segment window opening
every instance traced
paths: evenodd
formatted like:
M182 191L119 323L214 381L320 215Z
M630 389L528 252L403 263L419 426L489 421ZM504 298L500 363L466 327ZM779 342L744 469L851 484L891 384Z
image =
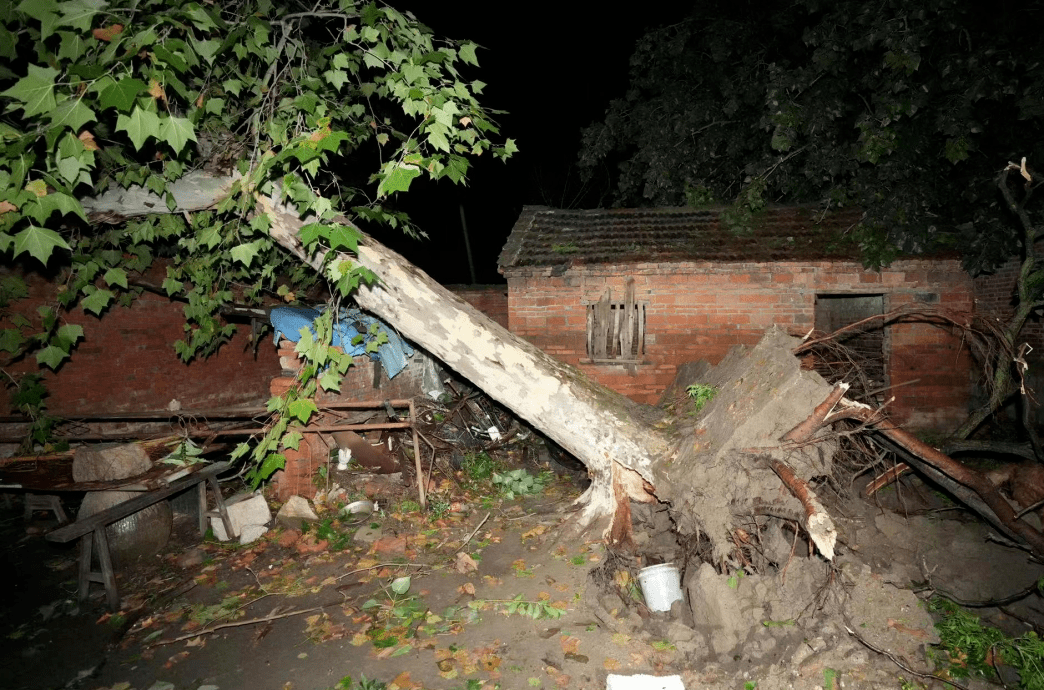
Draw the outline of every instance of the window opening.
M613 301L611 288L607 288L599 302L587 305L587 355L593 362L637 362L644 356L645 331L647 303L635 301L633 279L628 279L626 294L624 301Z

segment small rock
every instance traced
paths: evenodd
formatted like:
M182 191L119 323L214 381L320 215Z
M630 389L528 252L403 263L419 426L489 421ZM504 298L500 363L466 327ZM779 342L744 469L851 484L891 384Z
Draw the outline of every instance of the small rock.
M671 643L684 642L694 640L697 634L695 630L677 621L672 621L667 625L666 637Z
M212 510L207 514L211 516L211 527L216 538L220 541L228 541L231 537L238 536L245 525L254 525L267 524L271 519L271 512L263 495L256 493L241 493L226 500L225 505L231 524L233 535L227 535L225 530L224 523L216 511Z
M239 542L242 545L249 544L258 539L268 531L268 527L261 525L246 525L242 527Z
M194 567L203 563L207 556L206 552L202 549L197 547L188 550L179 555L176 560L177 566L184 569Z
M298 496L292 496L280 509L277 514L276 520L285 526L292 529L302 529L304 523L315 523L319 522L319 518L314 511L305 498Z
M691 628L694 627L694 619L692 610L684 600L676 600L672 602L670 610L670 617L671 619Z
M383 533L380 528L374 528L367 525L359 528L354 535L354 541L367 544L372 544L378 541L381 537Z

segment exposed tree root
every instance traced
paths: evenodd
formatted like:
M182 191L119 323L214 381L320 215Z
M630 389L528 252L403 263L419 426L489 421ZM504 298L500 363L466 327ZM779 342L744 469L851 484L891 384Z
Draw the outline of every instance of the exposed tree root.
M849 387L847 383L837 383L827 398L815 408L813 412L807 419L796 426L780 439L785 442L798 443L803 443L809 440L823 425L825 419L841 399Z
M785 463L764 454L761 458L766 461L781 480L804 507L805 513L805 527L810 537L826 560L833 560L837 536L837 532L829 514L813 491L804 480L797 476L793 469Z
M982 474L956 461L897 426L868 407L842 399L839 403L840 409L827 417L825 421L829 423L842 419L854 419L870 424L875 430L904 451L907 462L921 469L926 465L974 492L989 511L976 510L996 525L998 520L1007 533L1015 536L1029 545L1038 556L1044 556L1044 535L1023 521L1018 520L1013 508L992 483Z

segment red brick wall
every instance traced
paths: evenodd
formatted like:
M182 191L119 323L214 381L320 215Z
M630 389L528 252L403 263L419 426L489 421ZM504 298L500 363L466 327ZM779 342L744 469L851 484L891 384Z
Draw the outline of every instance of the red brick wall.
M340 392L321 392L316 399L321 402L355 402L405 399L423 395L421 353L416 353L405 368L392 379L388 379L386 372L381 372L376 389L373 385L375 363L367 356L354 357L353 364L342 379ZM276 475L275 485L276 495L282 501L296 494L311 498L315 491L313 479L317 471L328 464L333 443L327 434L305 432L298 449L282 449L286 460L284 470ZM293 377L300 364L292 342L282 339L278 351L282 374L271 381L271 395L283 394L294 381ZM399 414L408 415L408 411L398 407Z
M281 371L270 337L260 344L256 358L248 341L249 326L241 327L239 333L210 358L185 365L173 350L173 342L182 337L184 320L182 304L146 292L129 307L112 306L100 319L77 310L64 315L64 322L82 325L85 336L55 374L47 368L38 368L34 356L7 368L13 372L42 371L50 393L47 399L48 412L57 415L92 414L165 410L171 399L178 399L184 411L245 404L263 405L268 398L269 381ZM51 300L55 286L40 280L32 280L30 298L13 304L10 310L36 319L36 307ZM0 409L9 409L6 390L0 390Z
M450 285L444 287L466 301L502 326L508 327L508 285Z
M717 363L734 344L755 344L770 325L777 324L793 335L804 335L813 327L815 294L885 294L885 310L934 294L940 306L967 311L973 309L973 282L956 261L902 261L879 273L865 270L857 263L776 264L729 264L687 263L583 266L571 268L560 276L551 276L549 271L508 271L509 301L509 329L567 363L577 365L596 380L640 402L654 403L673 379L680 363L702 359ZM970 384L970 360L958 336L930 324L907 324L890 328L889 384L895 386L919 377L920 383L894 389L896 400L890 407L894 419L914 427L945 427L966 417ZM637 365L599 365L586 363L586 305L597 301L609 286L615 300L623 300L626 277L635 278L636 300L647 302L645 361Z
M1012 315L1014 308L1015 284L1021 264L1019 260L1013 259L991 274L977 276L974 280L976 307L979 312L985 315L991 315L1005 321ZM1021 331L1018 342L1028 342L1035 349L1029 356L1034 359L1044 357L1044 325L1039 318L1031 316Z

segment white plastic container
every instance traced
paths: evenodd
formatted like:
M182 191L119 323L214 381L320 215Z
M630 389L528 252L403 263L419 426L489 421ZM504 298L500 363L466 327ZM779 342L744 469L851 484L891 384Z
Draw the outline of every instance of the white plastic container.
M647 605L651 611L669 611L673 602L684 599L680 585L680 572L672 563L665 563L646 567L639 571L638 578Z

